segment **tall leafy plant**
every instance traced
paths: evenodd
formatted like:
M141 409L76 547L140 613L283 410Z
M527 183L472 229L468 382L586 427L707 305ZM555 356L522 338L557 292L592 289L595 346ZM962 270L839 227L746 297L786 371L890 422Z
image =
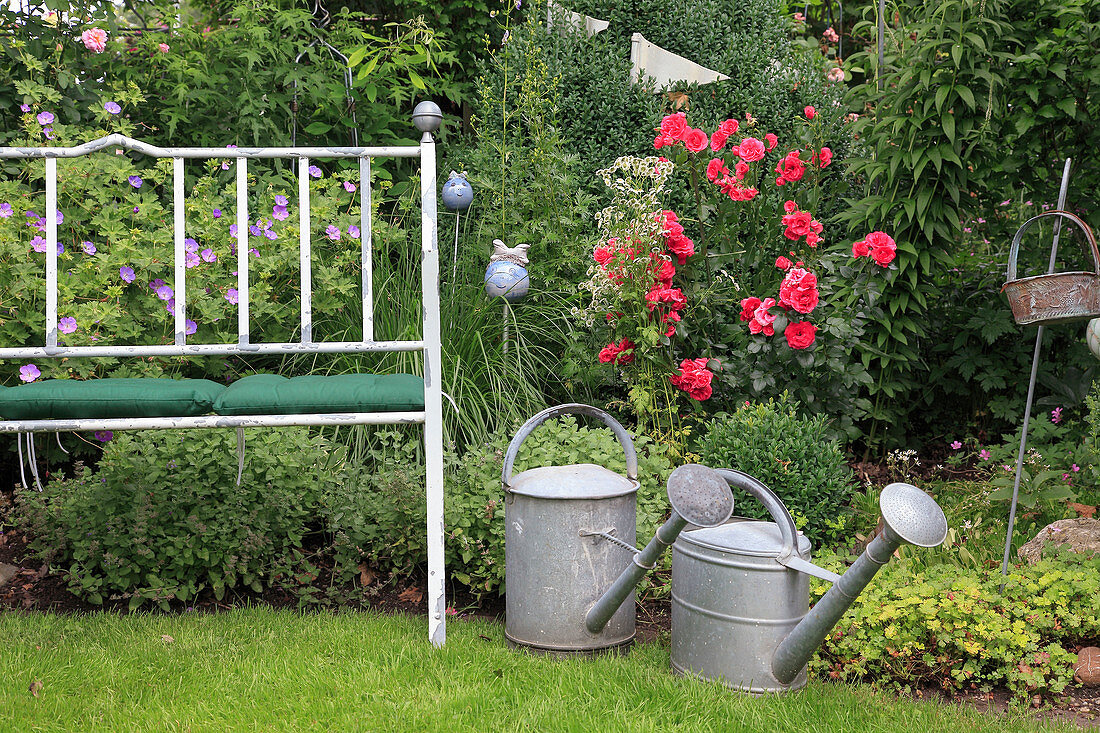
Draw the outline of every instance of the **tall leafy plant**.
M996 95L1002 93L1008 80L1003 72L1016 58L1004 45L1014 37L1011 25L1002 19L1005 0L951 0L908 8L887 43L886 65L851 91L853 106L871 108L856 123L856 132L869 143L870 155L853 161L850 169L864 180L867 192L842 217L854 229L889 228L898 243L897 268L885 283L880 301L884 317L869 324L868 338L858 347L863 361L874 377L871 443L898 439L884 434L888 426L901 424L910 391L921 366L919 342L931 333L925 314L935 293L930 285L937 270L952 262L952 245L975 207L972 191L988 186L997 144L988 127ZM853 55L852 64L865 70L877 65L875 48ZM873 7L854 31L873 36Z

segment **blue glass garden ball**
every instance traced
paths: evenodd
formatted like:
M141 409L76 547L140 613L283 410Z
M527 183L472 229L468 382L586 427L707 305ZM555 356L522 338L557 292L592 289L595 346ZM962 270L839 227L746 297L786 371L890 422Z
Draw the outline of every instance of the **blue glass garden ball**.
M442 186L442 200L445 207L451 211L465 211L471 206L473 199L473 189L469 182L462 176L454 176L447 180Z
M485 275L485 284L486 292L489 297L503 297L510 302L515 302L526 296L529 290L529 278L526 268L516 263L505 261L490 262Z

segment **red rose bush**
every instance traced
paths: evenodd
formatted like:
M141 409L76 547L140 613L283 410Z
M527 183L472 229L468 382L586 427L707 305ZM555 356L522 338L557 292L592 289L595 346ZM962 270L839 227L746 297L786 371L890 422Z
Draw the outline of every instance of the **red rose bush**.
M821 106L806 106L795 122L800 139L794 145L762 127L751 115L723 121L712 131L693 126L683 111L663 117L653 147L672 160L654 164L688 172L696 208L691 219L665 212L657 217L666 241L664 251L649 254L670 261L669 274L689 260L696 264L670 295L671 280L652 278L645 299L655 312L674 313L679 320L686 301L699 303L693 330L686 329L680 320L665 332L689 337L694 350L723 361L747 361L746 369L722 369L722 378L743 390L747 377L755 395L778 391L780 382L808 382L812 371L827 380L838 374L849 397L855 393L854 382L865 378L860 366L850 363L851 345L862 332L862 322L873 309L878 285L863 289L852 288L856 278L889 268L899 248L887 233L875 230L850 246L832 242L826 226L818 217L825 177L832 174L836 141L828 139L835 132ZM711 379L697 378L695 368L704 358L684 359L671 382L697 400L712 393ZM738 304L743 337L729 331L720 309L725 301L727 314ZM634 334L616 330L615 336L637 342ZM845 292L843 302L828 303L830 295ZM803 372L801 380L791 369L791 356ZM823 338L828 341L826 352L816 356ZM780 375L785 358L789 375ZM695 235L694 241L685 236L685 228Z

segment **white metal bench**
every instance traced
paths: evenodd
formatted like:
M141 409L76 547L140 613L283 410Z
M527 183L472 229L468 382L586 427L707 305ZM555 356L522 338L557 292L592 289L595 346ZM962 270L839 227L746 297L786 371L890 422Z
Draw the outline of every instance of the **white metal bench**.
M73 147L0 147L0 159L45 158L46 235L45 266L46 293L44 346L0 346L0 359L54 359L74 357L136 357L229 356L316 354L359 354L416 350L423 353L423 410L314 412L297 414L180 415L149 417L103 417L60 419L0 419L0 433L155 429L357 425L424 423L428 552L429 639L437 647L445 642L444 536L441 356L439 301L435 132L443 119L435 103L421 102L412 116L422 134L420 145L380 147L251 148L160 148L117 134ZM170 344L65 346L58 343L57 160L119 148L173 161L174 277L174 342ZM238 324L236 343L189 343L187 332L184 166L185 159L235 159L236 193ZM300 221L300 341L279 343L251 343L249 323L249 261L248 160L275 158L297 159L298 200ZM355 157L359 162L363 329L361 341L315 341L313 337L309 177L310 160ZM379 341L375 339L371 247L371 159L377 157L420 158L422 226L421 246L422 334L421 340Z

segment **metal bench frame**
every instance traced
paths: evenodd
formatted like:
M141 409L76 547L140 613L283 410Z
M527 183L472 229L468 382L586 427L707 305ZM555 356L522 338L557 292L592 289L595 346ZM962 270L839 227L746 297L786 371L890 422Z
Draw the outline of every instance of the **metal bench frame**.
M0 420L0 433L109 430L260 427L424 423L428 556L429 640L437 647L445 642L444 537L441 353L435 142L431 133L438 130L442 117L434 103L421 103L412 118L423 135L419 145L379 147L225 148L159 148L116 133L75 147L0 147L0 159L45 158L46 214L46 303L45 346L35 347L0 347L0 359L301 354L305 353L359 353L422 351L425 410L399 412L83 419ZM58 344L57 158L72 158L119 148L173 161L174 259L174 343L167 345L63 346ZM188 343L186 328L184 159L234 159L236 170L238 336L236 344ZM250 159L297 158L301 280L300 341L252 344L249 333L248 241L249 229L247 166ZM360 341L324 342L312 340L309 168L312 158L357 158L359 163L363 333ZM423 320L422 340L375 341L371 248L370 159L377 157L420 157L422 225L421 246Z

